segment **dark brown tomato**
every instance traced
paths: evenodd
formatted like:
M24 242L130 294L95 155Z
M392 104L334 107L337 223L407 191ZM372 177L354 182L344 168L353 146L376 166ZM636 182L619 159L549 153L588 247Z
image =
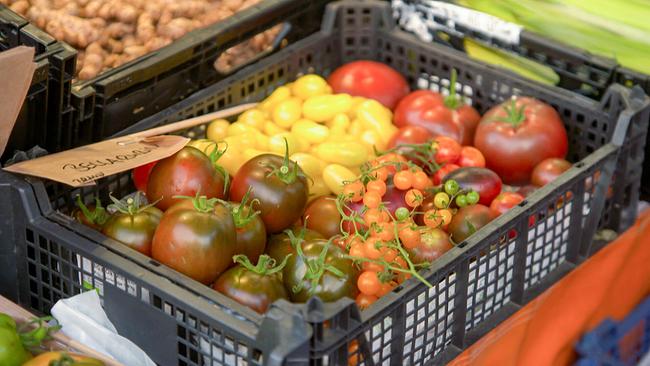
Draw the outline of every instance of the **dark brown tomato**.
M266 253L278 263L281 263L288 254L295 254L295 250L293 249L289 235L283 231L282 233L276 234L269 237L266 247ZM308 229L304 229L303 238L306 241L312 241L318 239L324 239L323 235L315 231ZM302 228L293 228L292 231L296 237L300 234Z
M150 202L157 202L156 206L164 211L180 200L174 196L184 196L193 197L198 193L209 198L225 198L224 187L225 181L224 177L214 166L208 157L202 151L190 146L186 146L175 154L156 163L152 169L147 184L147 196Z
M541 187L553 181L563 173L571 168L572 164L564 159L556 158L550 158L544 160L535 166L531 175L531 182L534 186Z
M279 272L271 274L260 274L250 270L239 264L220 275L213 285L213 289L260 313L265 313L273 302L279 299L289 300L287 292L284 286Z
M334 236L341 234L340 223L342 217L336 205L336 197L329 195L331 196L322 196L312 201L307 207L303 216L303 219L306 223L306 227L319 233L328 239Z
M102 228L102 232L107 236L118 241L147 256L151 256L151 249L153 238L161 219L163 213L155 207L149 207L134 214L118 212L111 216L111 217Z
M171 207L163 216L154 236L152 248L152 257L158 261L204 284L210 284L225 270L232 264L232 259L236 249L236 235L234 222L229 209L218 203L212 206L195 202L192 207L181 201L178 208Z
M249 258L252 263L256 263L260 255L264 254L267 239L265 226L259 215L251 215L251 210L249 206L235 206L237 211L233 213L236 229L236 254L242 254ZM237 217L240 211L242 211L241 216Z
M483 205L489 206L493 199L501 192L503 183L496 173L486 168L470 167L461 167L446 175L443 179L443 183L451 179L456 180L461 188L465 190L472 190L480 194L479 203Z
M421 232L421 240L419 245L412 249L407 249L410 259L415 263L432 262L441 256L453 247L448 234L443 230L436 228L424 227Z
M465 240L475 232L490 222L494 217L489 208L486 206L479 204L467 206L460 208L452 218L447 230L450 234L450 238L454 243L459 243Z
M295 254L290 257L283 271L283 280L292 302L305 303L311 296L317 296L326 302L332 302L344 297L355 299L358 294L356 283L358 275L358 271L352 261L344 257L345 253L337 246L329 243L324 239L305 241L301 243L302 255ZM311 281L307 279L309 270L306 261L316 261L327 245L327 251L324 261L321 265L332 266L342 273L341 277L327 270L324 271L315 288L311 288ZM299 291L294 291L298 285L300 287ZM317 272L320 268L314 268Z
M234 201L241 201L250 189L250 198L257 201L253 204L253 209L261 211L260 216L265 225L267 232L272 234L280 232L290 226L302 216L308 200L308 183L299 166L294 162L272 154L262 154L246 162L238 171L233 179L230 191L230 198Z

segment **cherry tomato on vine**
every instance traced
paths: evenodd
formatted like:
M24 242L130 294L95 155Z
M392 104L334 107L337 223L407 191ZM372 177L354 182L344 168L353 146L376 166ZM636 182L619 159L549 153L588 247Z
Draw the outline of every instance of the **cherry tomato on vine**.
M435 172L432 179L434 185L438 185L442 183L444 178L451 173L461 168L458 165L454 164L446 164L442 166L441 166L439 170Z
M386 193L387 187L385 181L377 179L378 180L373 180L369 181L366 185L366 191L371 192L375 192L382 196Z
M359 276L357 280L357 286L362 294L370 296L378 296L381 289L381 282L377 273L373 271L363 271Z

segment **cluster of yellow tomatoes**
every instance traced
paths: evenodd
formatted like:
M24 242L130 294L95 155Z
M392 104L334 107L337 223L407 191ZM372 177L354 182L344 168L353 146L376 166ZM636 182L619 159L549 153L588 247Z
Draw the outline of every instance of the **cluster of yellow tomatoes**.
M375 157L375 151L383 151L397 129L392 122L392 112L377 101L361 97L353 97L347 94L334 94L324 78L311 74L301 77L292 83L279 87L256 107L241 114L233 124L225 120L217 120L208 125L206 133L209 141L195 141L195 145L217 141L224 154L218 161L232 176L249 159L262 154L271 153L283 156L288 146L290 159L296 162L310 179L310 198L332 193L337 194L342 192L343 182L355 179L359 174L359 169L362 164Z

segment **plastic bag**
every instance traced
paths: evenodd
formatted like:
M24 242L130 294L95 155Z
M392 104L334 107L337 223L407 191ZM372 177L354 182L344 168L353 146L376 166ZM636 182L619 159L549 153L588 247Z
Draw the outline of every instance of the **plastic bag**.
M129 340L119 335L101 306L99 297L96 291L88 291L70 298L59 300L51 310L52 314L62 326L62 332L69 337L97 351L106 355L127 366L157 366L138 346Z

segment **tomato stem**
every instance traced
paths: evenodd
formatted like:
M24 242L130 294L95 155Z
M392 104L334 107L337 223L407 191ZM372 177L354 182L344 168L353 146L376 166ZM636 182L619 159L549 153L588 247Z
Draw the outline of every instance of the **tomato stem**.
M208 156L212 165L218 173L220 173L224 179L224 195L229 191L230 183L230 176L222 166L217 163L220 158L224 155L228 148L227 142L223 141L226 146L222 151L219 148L218 142L211 141L204 149L204 153ZM209 147L213 149L209 153L208 151Z
M454 110L461 106L462 102L459 96L457 95L456 90L457 73L456 69L452 68L449 89L449 95L444 99L444 103L447 108Z
M109 194L109 198L114 202L110 205L108 207L113 209L123 214L134 216L143 211L156 205L162 198L152 203L145 205L142 204L147 201L144 193L137 191L134 195L125 199L120 200Z
M288 229L284 231L289 237L291 244L299 258L305 263L306 269L303 279L309 281L310 284L308 292L310 296L314 295L318 286L320 280L325 273L328 272L340 278L344 277L346 275L333 265L326 263L327 254L332 243L332 238L326 243L316 259L307 259L302 249L302 244L304 240L306 222L297 237L291 230ZM304 282L301 282L293 287L292 292L297 293L304 289Z
M99 198L95 197L95 207L92 213L88 208L83 202L80 195L76 195L76 203L82 213L88 222L92 223L92 224L101 226L105 224L108 220L110 216L104 207L103 207Z
M291 161L289 158L289 151L288 142L286 138L284 138L285 150L283 164L278 168L273 169L266 177L276 176L283 182L288 185L294 183L299 176L304 178L304 175L296 163Z
M40 346L45 341L52 339L52 333L53 333L61 329L61 325L48 326L47 322L52 320L57 321L51 316L46 316L44 317L36 318L22 325L18 330L21 342L26 349L34 349ZM38 327L28 331L26 330L30 328L36 323Z
M200 190L198 190L194 197L178 195L172 198L179 199L190 199L195 209L200 212L204 213L208 213L214 211L215 206L217 203L221 203L228 207L220 199L214 198L209 199L205 196L200 196Z
M257 265L252 264L247 256L242 254L237 255L233 256L233 261L247 269L247 270L262 276L272 275L279 272L283 270L292 254L288 254L279 265L276 266L276 261L268 255L264 254L259 257Z
M234 206L228 202L218 200L227 207L230 208L236 228L240 228L244 227L247 225L257 216L261 213L259 210L254 210L252 205L261 203L257 198L251 200L249 204L248 200L252 189L250 186L242 198L240 203Z
M524 112L526 107L527 106L523 105L519 108L517 108L516 103L516 98L513 97L509 105L505 105L503 108L507 114L506 116L498 119L503 122L511 124L513 127L517 127L525 121L526 117Z

